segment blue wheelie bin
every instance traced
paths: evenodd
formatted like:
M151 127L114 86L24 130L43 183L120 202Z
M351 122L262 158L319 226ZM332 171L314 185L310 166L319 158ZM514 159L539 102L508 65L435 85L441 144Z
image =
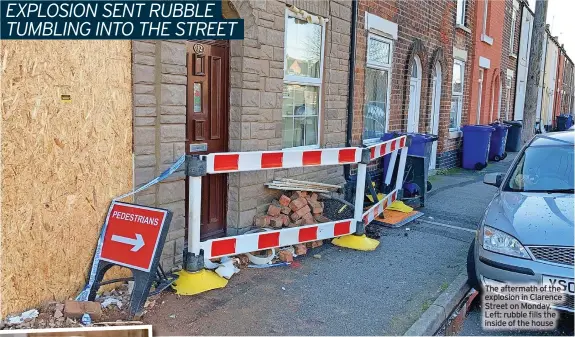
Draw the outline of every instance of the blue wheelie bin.
M505 151L508 130L511 126L501 123L493 123L489 125L495 129L491 135L489 153L489 160L494 161L499 161L506 158L507 154Z
M487 166L489 150L490 150L490 145L491 135L495 130L492 126L480 125L466 125L461 128L463 135L463 151L462 166L464 169L481 170Z
M411 143L408 149L404 180L411 186L417 185L417 193L410 193L410 189L404 186L404 198L419 198L420 206L424 207L426 192L431 190L431 185L428 180L429 164L433 142L437 140L437 136L429 134L396 132L385 135L382 139L384 141L404 135L411 136ZM384 178L389 166L390 154L383 157L383 164ZM395 175L397 170L398 160L393 173ZM383 189L385 191L390 188L385 185ZM395 181L395 176L392 177L392 181Z

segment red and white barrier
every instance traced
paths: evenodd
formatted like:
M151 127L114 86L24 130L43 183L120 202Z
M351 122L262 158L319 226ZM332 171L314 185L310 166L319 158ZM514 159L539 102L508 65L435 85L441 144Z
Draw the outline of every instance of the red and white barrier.
M374 145L367 147L370 151L370 161L384 156L404 147L408 137L404 135L394 139L390 140Z
M364 212L362 216L363 224L367 225L383 212L385 208L389 207L397 198L398 189L395 189L386 195L384 198Z
M189 205L188 252L195 256L199 256L202 249L205 258L209 259L239 254L342 236L357 233L363 233L364 225L369 223L396 199L403 180L403 174L407 153L407 136L402 136L397 138L371 146L366 149L357 147L303 150L263 151L208 154L200 157L206 161L206 174L211 174L300 167L351 164L358 164L354 218L350 219L258 233L247 234L204 241L200 241L201 190L201 176L189 176ZM363 151L370 151L370 161L391 153L390 167L394 168L398 152L401 152L395 189L382 200L365 212L363 210L367 163L362 161ZM388 173L384 181L388 184L392 176Z
M361 160L362 148L350 147L348 148L337 148L306 150L263 151L224 153L213 153L204 156L207 166L207 173L211 174L222 173L250 171L269 169L274 169L304 167L349 164L357 163Z
M356 223L354 219L330 222L265 232L228 237L201 242L200 246L204 253L204 257L209 259L263 250L273 248L281 247L342 236L354 233L356 229Z

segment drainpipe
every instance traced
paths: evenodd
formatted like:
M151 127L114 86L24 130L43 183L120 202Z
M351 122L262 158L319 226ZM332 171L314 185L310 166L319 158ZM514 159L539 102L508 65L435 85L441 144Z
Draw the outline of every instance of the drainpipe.
M357 0L353 0L351 5L352 13L351 26L350 33L351 31L350 46L351 47L350 54L348 88L347 118L346 141L346 148L351 146L353 122L354 93L355 70L356 48L356 33L357 27L358 7ZM344 177L346 181L350 178L351 165L344 165Z

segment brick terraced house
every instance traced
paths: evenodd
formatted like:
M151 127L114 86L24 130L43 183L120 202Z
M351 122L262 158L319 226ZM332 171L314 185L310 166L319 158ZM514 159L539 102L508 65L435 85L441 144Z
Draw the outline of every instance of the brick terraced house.
M223 3L224 18L244 18L245 39L228 41L133 41L134 126L135 185L140 185L155 177L184 154L191 153L191 145L206 144L208 152L271 150L294 148L340 147L345 146L351 22L351 0L258 0L254 1L230 0ZM281 176L328 183L343 183L343 168L338 166L301 168L212 175L204 178L202 213L202 238L244 233L253 223L254 215L263 211L275 196L275 191L266 188L263 184ZM186 220L186 179L183 170L163 182L138 194L136 203L171 209L174 215L162 257L162 264L170 266L181 262L184 243Z
M359 0L358 24L356 32L357 44L355 51L355 68L352 145L368 144L382 137L386 132L395 131L429 133L439 135L439 140L434 145L430 166L434 168L447 168L456 166L458 145L460 136L459 127L467 118L469 102L469 90L468 77L472 52L475 1L377 1Z

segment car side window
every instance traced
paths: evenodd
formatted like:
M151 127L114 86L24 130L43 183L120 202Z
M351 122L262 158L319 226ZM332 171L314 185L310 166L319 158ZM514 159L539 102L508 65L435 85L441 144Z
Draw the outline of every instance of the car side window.
M523 168L525 160L525 154L523 154L513 172L508 182L508 188L515 191L522 191L524 187L523 176L522 171L523 173Z

